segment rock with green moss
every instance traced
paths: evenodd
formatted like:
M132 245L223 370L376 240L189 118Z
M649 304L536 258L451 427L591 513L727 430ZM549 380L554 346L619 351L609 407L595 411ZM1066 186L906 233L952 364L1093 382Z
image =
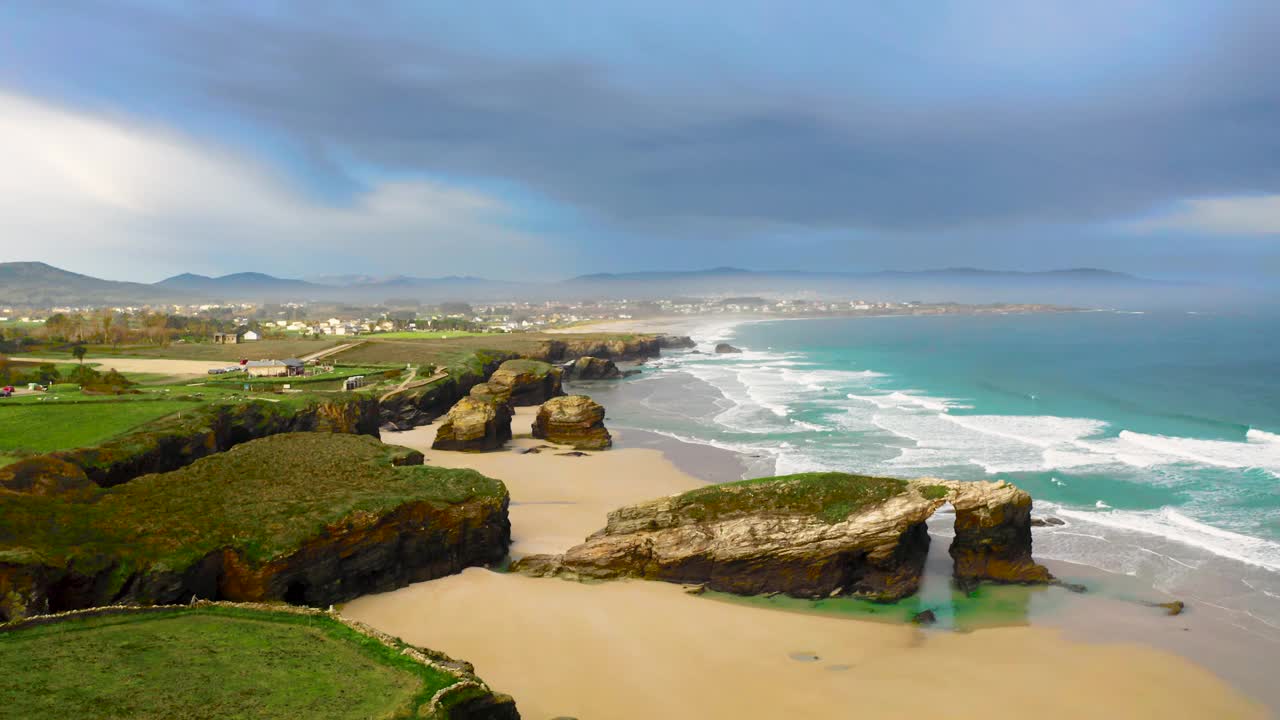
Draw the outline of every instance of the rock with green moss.
M852 596L890 602L917 592L929 544L926 520L949 499L957 508L957 539L952 551L958 579L1006 582L1048 582L1052 576L1030 559L1030 536L1020 534L1022 510L1030 507L1029 495L1006 483L960 483L930 480L909 481L838 473L811 473L715 485L610 512L607 526L561 556L529 556L512 566L522 573L592 579L634 577L705 586L710 589L740 594L783 593L798 597Z
M508 394L510 404L517 407L539 405L547 400L564 394L561 386L562 370L546 362L528 359L504 361L488 379L488 384L504 389Z
M509 405L469 395L456 403L439 427L432 445L433 449L448 450L482 451L497 449L512 437L511 424L512 414Z
M571 446L578 450L601 450L609 448L612 443L611 435L604 424L605 409L586 395L570 395L551 399L541 405L532 425L532 437Z
M426 467L418 451L385 444L367 436L321 433L288 433L248 442L173 472L148 475L109 489L94 489L89 499L0 492L0 618L125 602L146 604L184 602L192 597L253 601L277 600L321 606L503 560L509 544L508 495L502 483L470 471Z
M613 361L607 359L585 356L579 358L572 363L566 366L565 372L567 379L576 380L590 380L617 379L624 376Z

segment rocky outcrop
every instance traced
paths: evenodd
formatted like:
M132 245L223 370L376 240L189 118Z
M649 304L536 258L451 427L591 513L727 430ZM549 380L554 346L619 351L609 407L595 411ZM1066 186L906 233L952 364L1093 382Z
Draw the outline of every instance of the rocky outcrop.
M508 402L514 406L529 406L538 405L550 399L564 394L561 384L562 372L560 368L539 360L518 359L503 362L488 380L488 385L504 389L508 396Z
M575 337L571 334L565 334L562 339L544 341L536 350L526 353L527 357L554 363L562 363L586 356L620 361L625 360L637 360L659 356L662 345L661 339L654 335Z
M813 473L712 486L610 512L607 526L561 556L528 556L512 567L527 574L593 579L635 577L696 585L737 594L785 593L797 597L853 596L888 602L916 593L930 542L925 521L948 499L957 507L956 576L959 581L1048 582L1052 576L1030 560L1030 535L1020 533L1031 501L1025 492L1005 483L957 483L929 480L908 481L834 473Z
M601 450L610 447L612 443L611 436L604 424L605 409L585 395L572 395L552 399L542 404L532 426L533 437L559 444L570 445L579 450Z
M476 385L471 388L469 392L469 396L482 401L495 404L509 405L511 397L511 388L495 383L484 382Z
M624 376L613 361L606 359L584 356L565 367L565 379L572 380L589 380L616 379Z
M432 445L433 449L481 451L497 449L512 438L511 426L512 414L509 404L477 397L473 394L463 398L455 404L439 427Z
M719 343L714 347L714 352L718 354L740 353L743 351L727 343Z
M379 408L381 426L393 430L407 430L430 423L447 412L460 399L468 394L476 385L484 383L503 362L519 357L513 352L476 352L467 361L448 368L448 376L430 384L409 389L384 398Z
M44 496L58 496L62 497L90 495L98 486L90 480L79 466L55 457L45 456L36 456L17 461L0 468L0 489L8 491Z
M110 489L96 489L88 502L0 491L0 615L0 619L116 603L156 604L185 602L193 597L247 601L277 600L321 606L503 560L509 545L508 495L503 484L470 471L425 467L420 452L383 444L365 436L291 432L253 441L171 473L148 475Z
M1031 512L1032 499L1028 493L1006 482L978 483L933 481L936 486L949 488L948 498L956 510L955 535L949 551L954 563L954 576L963 589L983 581L1024 584L1042 584L1054 580L1047 569L1032 560Z
M227 450L243 442L281 433L300 432L326 432L379 436L378 404L372 396L354 395L318 399L301 406L255 400L234 404L207 405L193 399L191 410L97 446L51 453L49 457L79 468L90 481L102 487L111 487L148 473L167 472L184 467L200 458Z
M662 335L658 337L658 344L661 349L690 349L696 347L696 342L692 340L689 336Z

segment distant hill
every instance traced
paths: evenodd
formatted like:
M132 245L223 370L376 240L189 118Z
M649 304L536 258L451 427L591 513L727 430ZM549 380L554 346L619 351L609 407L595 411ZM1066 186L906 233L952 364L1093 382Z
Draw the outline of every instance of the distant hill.
M562 293L575 296L647 298L708 295L809 295L813 296L935 302L1020 302L1098 305L1109 302L1127 302L1146 290L1167 290L1172 286L1120 272L1086 268L1032 272L1002 271L973 268L950 268L920 271L839 272L784 271L753 271L727 267L706 270L583 275L561 282Z
M174 295L164 289L148 284L105 280L60 269L42 262L0 262L0 304L40 307L93 303L105 303L125 305L162 302Z
M300 280L278 278L267 274L252 272L244 272L215 277L186 273L171 277L156 283L154 287L161 288L189 298L229 301L234 300L261 301L302 300L317 299L329 292L330 288Z
M692 271L590 274L552 283L516 283L464 276L425 278L401 275L384 277L348 275L301 280L247 272L214 277L185 273L151 284L105 280L58 269L42 262L0 263L0 304L44 307L59 305L132 305L179 302L345 302L376 304L392 299L426 302L456 301L567 300L626 297L640 300L671 297L800 296L943 302L1029 302L1089 305L1120 304L1179 289L1175 286L1107 270L1083 268L1037 272L996 271L973 268L855 273L791 271L754 271L731 267Z

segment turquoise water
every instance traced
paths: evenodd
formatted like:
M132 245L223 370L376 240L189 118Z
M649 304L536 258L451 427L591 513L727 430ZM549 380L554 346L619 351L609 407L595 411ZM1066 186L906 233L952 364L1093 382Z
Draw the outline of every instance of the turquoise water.
M1036 554L1145 578L1160 590L1221 606L1269 632L1280 629L1280 319L1261 316L1093 312L1062 314L795 320L709 326L694 335L701 352L669 354L609 394L610 423L659 431L681 439L733 449L750 457L753 475L831 469L901 476L930 475L965 480L1009 479L1033 493L1037 512L1067 521L1063 527L1036 529ZM707 353L715 342L728 340L746 351L732 356Z

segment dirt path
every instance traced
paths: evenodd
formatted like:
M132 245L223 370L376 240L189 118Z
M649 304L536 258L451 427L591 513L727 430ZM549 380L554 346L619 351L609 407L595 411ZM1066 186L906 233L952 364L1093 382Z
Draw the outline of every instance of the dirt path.
M378 402L382 402L394 395L409 389L423 386L444 378L448 376L447 371L439 371L425 379L414 382L413 381L418 369L414 367L410 374L400 385L381 396Z
M361 340L360 342L346 343L298 358L303 362L314 361L340 353L363 343Z
M85 364L97 365L100 370L114 369L123 373L152 373L164 375L206 375L209 369L229 366L236 363L230 361L188 360L149 358L109 358L86 356ZM21 356L22 361L64 364L72 361L65 358L55 359Z

